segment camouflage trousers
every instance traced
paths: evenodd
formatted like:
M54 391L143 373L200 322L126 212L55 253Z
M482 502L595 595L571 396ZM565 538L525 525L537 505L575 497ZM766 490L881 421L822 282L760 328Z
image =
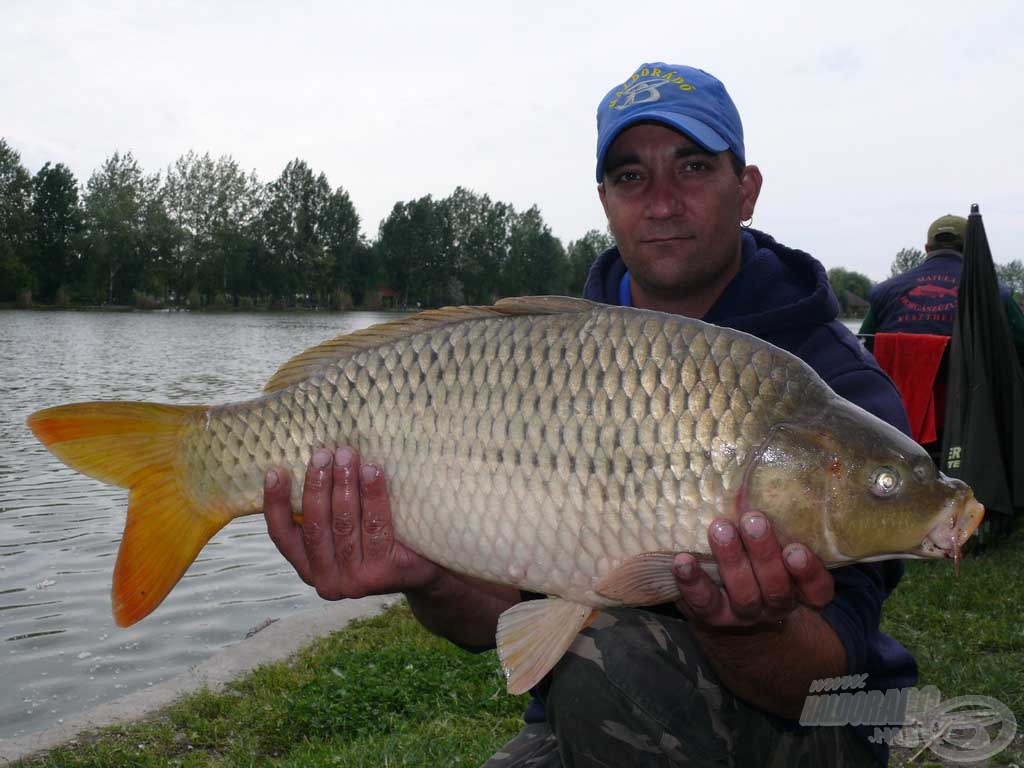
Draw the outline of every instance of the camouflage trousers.
M781 721L742 702L719 683L683 619L639 610L617 609L604 612L577 637L566 656L557 664L545 697L547 723L529 724L485 764L485 768L543 768L703 766L844 767L875 765L870 754L849 728L821 727L786 729Z

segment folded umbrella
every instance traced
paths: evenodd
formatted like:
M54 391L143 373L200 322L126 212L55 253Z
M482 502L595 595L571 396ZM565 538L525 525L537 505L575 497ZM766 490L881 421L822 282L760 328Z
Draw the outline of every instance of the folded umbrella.
M959 286L957 315L951 342L945 424L941 468L948 475L960 478L970 485L987 511L985 530L979 532L980 543L993 540L1012 527L1016 516L1024 509L1024 380L999 292L997 276L980 213L976 204L971 207L964 247L963 266Z

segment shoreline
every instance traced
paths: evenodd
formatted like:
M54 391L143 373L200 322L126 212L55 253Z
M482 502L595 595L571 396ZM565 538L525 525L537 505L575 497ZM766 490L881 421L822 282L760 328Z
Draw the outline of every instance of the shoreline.
M268 313L325 313L338 314L357 313L406 314L420 310L393 308L354 308L340 309L325 307L273 307L263 306L239 307L219 305L201 308L178 307L174 306L138 307L130 305L42 305L20 306L14 302L0 302L0 311L37 312L129 313L157 313L168 314L181 312L203 314Z
M0 739L0 766L6 766L70 743L88 731L134 722L155 714L184 696L204 688L219 692L229 683L261 665L290 657L315 640L343 628L355 620L378 615L401 599L397 594L328 603L293 614L260 629L197 665L168 679L66 718L65 723L11 739Z
M134 312L171 314L180 312L215 315L219 314L262 313L296 314L307 313L328 313L333 314L368 313L406 315L439 307L399 308L359 308L337 309L322 307L298 307L274 308L263 306L243 307L220 306L195 309L186 307L157 307L149 308L126 305L70 305L66 306L46 305L19 306L12 302L0 302L0 311L52 312L50 311L130 313ZM853 315L836 317L841 322L861 322L863 317Z

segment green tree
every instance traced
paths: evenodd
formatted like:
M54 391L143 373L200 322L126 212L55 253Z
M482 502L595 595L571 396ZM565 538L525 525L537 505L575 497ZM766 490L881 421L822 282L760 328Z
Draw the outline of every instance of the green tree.
M253 248L261 197L261 186L254 174L246 174L230 156L224 156L214 161L207 152L201 156L191 151L181 157L168 169L162 193L169 220L178 231L177 243L170 264L175 294L182 297L197 289L205 303L212 301L216 295L230 296L236 305L241 293L250 290L248 260Z
M33 192L32 201L34 252L31 266L39 289L39 298L46 303L55 300L62 288L66 295L82 278L82 248L83 214L80 202L78 183L71 170L59 162L55 167L47 163L36 173L32 183Z
M863 300L867 299L873 284L869 277L861 273L840 268L828 269L828 280L840 304L841 312L845 317L856 313L851 306L850 296L858 297Z
M1024 296L1024 264L1019 260L1014 260L1006 264L996 265L996 272L1000 281L1007 285L1016 297Z
M526 211L513 216L510 231L509 255L503 271L501 288L503 296L526 295L566 294L569 288L570 270L564 247L552 234L536 205Z
M306 302L326 303L333 290L331 279L333 266L322 228L332 193L324 174L315 175L304 161L296 159L288 163L281 175L267 189L267 198L262 218L265 270L261 275L265 279L264 286L274 298L283 298L288 304L299 296Z
M365 306L371 291L385 279L382 267L377 257L375 249L372 245L361 239L352 256L352 276L350 292L355 306Z
M398 292L401 304L407 306L437 306L449 302L459 289L454 283L455 271L451 252L452 236L445 207L428 196L403 203L396 203L388 217L381 223L375 249L389 287Z
M165 303L180 303L183 294L178 289L177 277L178 273L177 261L182 235L181 230L171 218L166 208L162 189L154 188L146 200L143 213L143 228L141 240L141 258L143 269L136 286L138 292L145 295L145 302L151 297Z
M31 194L32 190L31 176L20 161L20 154L9 145L5 139L0 138L0 300L11 300L24 291L31 291L34 287L33 275L30 269L33 243L32 234Z
M890 272L890 277L894 277L916 267L924 261L926 254L918 248L902 248L897 253L891 265Z
M176 231L176 245L170 259L168 280L170 290L176 300L180 300L194 290L210 298L209 286L201 285L200 273L205 271L206 263L213 259L213 221L217 195L214 162L208 153L200 156L190 150L186 155L182 155L167 170L161 191L170 224Z
M499 291L501 272L508 257L509 245L509 228L513 210L511 205L501 202L494 203L487 195L481 195L459 186L450 196L442 201L451 239L450 246L455 280L459 290L453 300L471 304L488 304L493 302Z
M86 232L86 279L88 292L94 300L122 304L131 303L136 291L143 289L153 251L146 245L147 226L161 207L158 197L159 175L146 176L132 153L115 153L88 180L84 204Z
M356 269L362 266L361 262L367 250L360 231L360 219L348 194L342 187L338 187L331 195L326 206L321 226L324 242L330 263L330 282L334 289L343 291L351 297L359 296L361 302L365 289L365 283L357 278Z
M593 229L586 232L580 239L570 242L567 251L567 256L569 264L569 292L573 295L581 294L590 267L596 258L615 243L608 233Z

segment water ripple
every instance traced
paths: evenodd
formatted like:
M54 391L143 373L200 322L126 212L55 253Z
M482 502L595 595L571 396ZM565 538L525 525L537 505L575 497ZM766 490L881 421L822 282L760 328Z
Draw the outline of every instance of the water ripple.
M105 486L62 465L34 439L24 423L28 414L42 407L82 400L150 400L173 403L221 403L255 397L280 364L298 352L346 330L354 330L386 318L367 314L219 315L0 311L0 344L5 376L0 382L0 578L11 603L2 606L4 641L0 655L0 740L36 731L92 706L171 677L241 639L252 626L315 604L319 599L277 554L258 515L238 521L220 533L154 614L128 629L116 628L111 614L110 593L113 564L124 526L127 491Z
M28 639L63 633L68 630L58 629L57 630L53 630L24 634L5 638L3 639L7 642Z
M59 604L60 601L50 601L46 602L28 603L5 605L0 605L0 611L15 610L23 608L35 608L40 606L53 605Z

